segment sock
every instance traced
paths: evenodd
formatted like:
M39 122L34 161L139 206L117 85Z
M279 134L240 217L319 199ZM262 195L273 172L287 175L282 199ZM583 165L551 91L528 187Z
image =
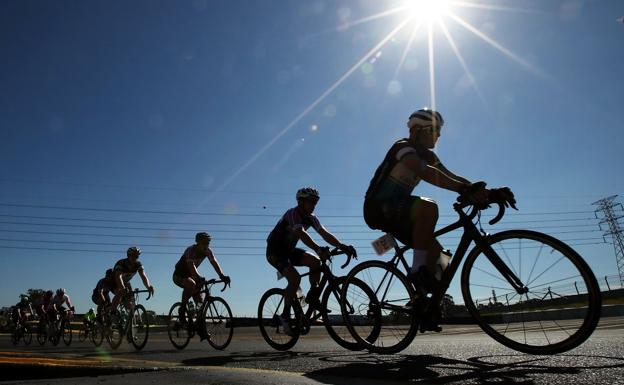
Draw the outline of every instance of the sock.
M422 266L426 266L427 262L427 250L423 250L415 249L413 251L413 262L411 268L411 272L413 273L417 272L420 267Z

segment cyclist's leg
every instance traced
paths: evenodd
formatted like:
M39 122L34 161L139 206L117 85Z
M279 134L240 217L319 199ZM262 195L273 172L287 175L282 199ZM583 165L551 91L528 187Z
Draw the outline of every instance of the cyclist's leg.
M411 197L405 202L409 205L407 209L408 218L401 218L406 222L408 221L411 228L411 245L414 250L414 256L411 268L411 272L416 272L422 266L427 266L433 272L433 268L440 250L435 251L438 242L433 242L434 238L433 235L438 218L438 205L432 200L427 198L415 197Z
M291 260L295 266L307 266L310 270L309 279L310 285L310 289L306 297L308 303L319 304L318 297L320 296L318 285L320 281L321 273L321 261L319 257L313 254L306 252L301 249L296 249L291 258Z

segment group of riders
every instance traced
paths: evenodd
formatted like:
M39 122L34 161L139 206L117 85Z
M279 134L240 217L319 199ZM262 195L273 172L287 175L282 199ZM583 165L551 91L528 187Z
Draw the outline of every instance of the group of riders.
M482 205L487 204L489 191L483 182L472 183L467 179L452 172L445 167L433 150L440 136L444 121L439 112L425 108L414 112L408 118L409 137L398 140L391 147L375 172L365 196L363 213L365 221L370 228L385 231L403 243L413 248L413 258L408 277L420 291L431 292L435 283L435 264L442 248L433 236L438 217L438 205L429 198L411 195L414 188L422 180L438 187L456 192L475 204ZM347 253L354 253L353 246L344 244L321 224L314 211L320 197L319 192L310 186L298 190L296 194L297 206L287 210L267 237L266 259L288 282L284 296L287 305L294 300L300 284L300 275L294 266L307 266L310 270L310 290L306 296L308 302L318 301L321 260L329 258L329 248L320 245L307 233L311 226L325 242ZM179 317L181 322L186 322L185 310L191 296L198 304L202 300L200 291L205 280L198 272L198 267L207 258L222 281L229 283L230 279L223 271L209 245L211 238L209 234L202 232L196 234L195 244L188 247L175 265L172 281L183 290ZM118 261L98 282L92 294L92 301L97 307L97 317L104 313L115 310L126 294L132 290L130 281L137 272L151 294L154 290L139 259L140 249L136 247L129 247L125 258ZM41 319L73 308L64 289L59 289L53 297L52 291L46 292L42 302L36 310ZM26 305L30 306L28 298L24 297L15 307L14 315L16 321L24 317ZM289 306L285 306L280 321L286 334L290 333ZM85 317L95 320L94 312L91 308ZM311 251L296 247L301 240ZM430 324L430 330L441 330L438 325ZM112 291L115 298L109 299Z

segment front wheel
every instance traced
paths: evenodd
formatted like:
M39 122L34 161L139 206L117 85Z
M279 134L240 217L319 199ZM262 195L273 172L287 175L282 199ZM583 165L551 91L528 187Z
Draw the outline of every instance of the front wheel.
M131 323L128 337L131 343L137 351L143 349L147 342L149 334L149 328L148 315L146 310L143 305L137 304L132 312Z
M72 329L71 324L69 319L64 319L61 324L61 328L62 338L65 345L68 346L71 344L73 336L72 333Z
M80 342L84 342L88 336L89 332L86 326L83 326L82 330L81 328L78 335L78 337Z
M41 347L42 346L45 345L46 342L48 338L45 325L39 325L36 337L37 341Z
M208 341L211 346L216 349L221 350L225 349L231 341L233 334L233 320L232 313L229 306L225 300L219 297L211 297L204 308L203 319L208 337Z
M352 279L350 290L346 293L342 290L346 277L338 277L324 290L322 298L322 308L327 311L322 314L323 322L326 329L331 338L342 347L353 351L362 350L363 348L351 334L346 326L345 317L357 317L364 316L368 313L370 309L375 307L377 302L374 292L363 282L356 278ZM380 330L380 318L376 317L379 322L374 323L365 339L371 341L376 339ZM342 306L345 309L343 314Z
M416 335L418 323L412 303L415 293L406 276L393 265L383 261L366 261L355 266L346 276L343 291L345 298L363 298L368 296L357 283L361 282L373 292L375 301L364 303L354 311L343 307L342 311L348 328L353 337L366 349L374 353L389 354L400 352L412 342Z
M93 343L96 347L98 347L102 344L104 336L104 329L101 323L97 322L95 322L92 327L90 335L90 338Z
M500 343L512 349L531 354L555 354L570 350L584 342L592 333L600 319L601 303L600 290L594 275L582 257L566 244L550 236L538 232L523 230L512 230L495 234L486 238L487 245L476 246L468 256L462 271L461 287L466 306L476 321L485 332ZM519 293L493 263L497 259L503 262L525 286Z
M32 332L31 327L27 326L25 326L23 330L23 335L22 337L25 345L28 346L32 341Z
M179 314L180 312L181 302L173 304L169 312L167 327L167 331L169 339L172 344L176 349L181 350L185 348L189 343L193 335L188 326L189 322L181 322ZM187 318L189 317L188 311L186 314Z
M296 343L300 334L300 328L299 326L302 312L300 308L294 309L297 303L290 306L290 311L284 315L284 289L274 288L264 293L260 301L258 309L258 320L261 333L266 342L272 347L277 350L284 351L293 347ZM285 332L282 326L280 319L282 315L288 318L291 331L290 335Z

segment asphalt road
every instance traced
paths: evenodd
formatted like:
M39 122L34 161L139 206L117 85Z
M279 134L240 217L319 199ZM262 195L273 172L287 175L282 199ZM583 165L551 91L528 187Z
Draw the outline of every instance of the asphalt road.
M257 328L236 328L231 345L224 351L216 351L206 343L193 340L183 352L172 347L165 333L152 333L144 351L138 352L125 343L115 352L104 347L95 349L89 342L79 343L75 337L71 347L38 346L35 341L29 346L11 344L7 335L0 336L0 381L10 379L22 383L31 378L57 378L44 380L48 384L85 384L130 382L134 384L170 382L196 384L238 383L253 384L376 384L401 382L447 384L624 384L624 317L603 319L592 337L581 346L567 353L554 356L533 356L514 352L492 340L475 326L447 326L441 334L420 334L409 348L399 354L385 355L346 351L329 339L323 328L316 328L308 335L301 338L296 346L289 352L278 352L269 347L260 336ZM66 378L76 376L92 376L88 378Z

